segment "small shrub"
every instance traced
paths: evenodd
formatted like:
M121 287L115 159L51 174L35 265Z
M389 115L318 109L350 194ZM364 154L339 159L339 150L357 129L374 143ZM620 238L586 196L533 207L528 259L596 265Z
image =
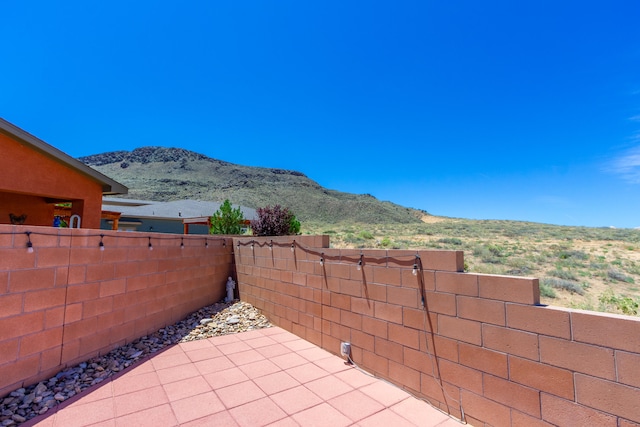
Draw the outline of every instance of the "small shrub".
M391 239L389 237L385 237L381 240L380 245L384 247L388 247L393 244L392 243Z
M626 265L624 266L624 270L628 273L638 275L640 275L640 265L639 265L632 261L631 261Z
M612 289L609 289L600 295L599 300L604 311L612 307L626 315L638 315L639 302L629 297L620 296L616 295Z
M527 272L531 271L534 267L531 262L524 258L517 257L513 257L507 261L507 265L516 269L519 269L523 271L523 272Z
M590 301L582 302L571 302L569 306L571 308L583 310L593 311L597 311L599 308L595 307L593 303L589 300ZM600 311L604 311L601 308Z
M244 219L242 211L239 207L234 209L228 199L226 199L217 211L210 218L210 225L209 234L225 234L229 235L238 234L242 234L242 224Z
M502 253L503 249L499 246L493 245L476 245L473 249L473 254L481 259L482 262L487 263L496 264L500 264L503 262L502 257L509 256Z
M279 205L272 206L268 206L256 209L258 219L251 221L251 226L254 235L261 236L276 236L298 234L300 230L300 223L292 212L287 208L283 208Z
M461 239L457 238L440 238L442 239L438 239L437 242L446 244L457 245L462 245L463 243L463 241Z
M539 287L540 289L540 295L545 297L552 298L556 298L557 296L555 291L552 287L545 283L540 283Z
M505 248L499 245L488 245L487 248L495 257L507 257L511 254L505 252Z
M593 262L589 264L589 269L594 270L601 270L606 269L608 265L605 263L601 263Z
M550 271L548 274L555 277L566 280L571 280L576 281L579 279L578 278L574 272L567 270L555 269L557 270Z
M549 278L544 278L540 281L541 285L549 286L558 289L569 291L571 293L575 293L580 295L584 295L584 289L577 283L562 279L558 278L552 278L554 277Z
M351 233L347 233L343 238L343 242L354 246L358 248L363 248L365 245L365 240L360 237L355 235Z
M485 263L474 266L473 271L477 273L484 274L495 274L499 275L504 274L504 268L498 265L490 263Z
M374 238L373 234L367 231L361 231L358 236L363 239L370 240Z
M529 270L525 268L513 268L515 269L511 269L504 272L504 274L508 275L519 276L524 276L528 274L530 270Z
M634 283L634 279L631 277L613 268L611 268L607 271L607 275L610 279L618 281L630 283Z
M571 258L581 260L587 260L589 257L589 255L582 251L572 250L561 250L558 254L558 258L563 259L567 259Z

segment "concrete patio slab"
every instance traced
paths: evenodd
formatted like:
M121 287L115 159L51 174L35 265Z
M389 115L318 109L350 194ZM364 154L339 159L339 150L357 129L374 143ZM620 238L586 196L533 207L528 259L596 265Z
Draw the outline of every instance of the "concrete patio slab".
M462 423L383 380L372 377L352 366L344 363L342 359L280 328L275 327L198 341L178 344L64 402L49 413L29 421L22 426L80 427L89 426L232 426L236 427L293 426L381 426L460 427Z

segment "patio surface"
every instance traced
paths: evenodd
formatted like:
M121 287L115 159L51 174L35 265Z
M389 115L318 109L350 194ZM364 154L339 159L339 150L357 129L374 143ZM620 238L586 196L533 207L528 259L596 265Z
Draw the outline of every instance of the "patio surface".
M29 421L22 426L128 426L245 426L249 427L274 426L383 426L460 427L461 423L400 389L382 380L374 378L345 363L342 359L280 328L276 327L178 344L154 356L65 402L45 415Z

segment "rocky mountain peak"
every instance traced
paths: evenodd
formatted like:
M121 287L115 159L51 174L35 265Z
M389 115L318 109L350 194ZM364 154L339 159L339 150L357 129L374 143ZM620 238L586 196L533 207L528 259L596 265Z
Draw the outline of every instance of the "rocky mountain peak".
M121 167L126 167L132 163L140 163L145 164L155 162L165 163L170 162L185 162L198 160L209 161L217 161L201 154L180 148L176 148L156 147L150 146L137 148L132 151L116 151L82 157L78 159L89 166L100 166L115 163L121 163Z

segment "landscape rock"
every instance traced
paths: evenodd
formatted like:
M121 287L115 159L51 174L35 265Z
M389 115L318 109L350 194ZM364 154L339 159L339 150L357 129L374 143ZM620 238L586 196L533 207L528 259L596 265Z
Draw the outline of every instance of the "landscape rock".
M181 321L166 327L110 352L81 363L76 366L66 368L51 378L29 387L17 389L0 399L0 426L16 426L48 411L63 401L105 380L116 373L128 368L146 356L151 356L169 345L258 329L271 327L269 320L250 304L238 301L234 303L219 303L200 309Z

